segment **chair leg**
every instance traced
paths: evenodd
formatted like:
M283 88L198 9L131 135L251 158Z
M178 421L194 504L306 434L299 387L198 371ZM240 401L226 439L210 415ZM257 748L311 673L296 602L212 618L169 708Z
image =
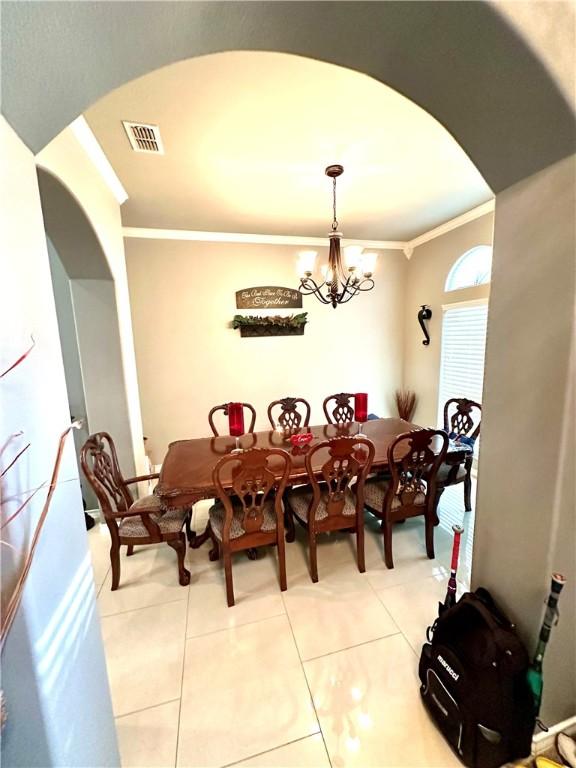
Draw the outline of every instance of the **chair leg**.
M209 553L209 560L212 562L218 561L220 557L221 553L219 542L212 529L212 528L209 522L207 528L208 535L212 543L212 547Z
M471 463L466 465L466 475L464 481L464 498L465 510L469 512L472 510L471 497L472 484L471 479L471 471L472 467Z
M230 608L235 605L232 576L232 568L231 553L228 547L224 547L223 555L224 563L226 585L227 603Z
M391 524L388 520L384 519L382 521L382 527L384 543L384 558L387 568L392 569L394 568L392 552L392 528Z
M127 556L129 556L133 555L134 551L134 545L128 545L127 548Z
M316 535L311 531L309 531L309 547L310 569L311 578L314 583L318 582L317 552L317 546Z
M292 513L290 509L286 506L284 514L284 523L286 531L285 539L287 543L291 543L295 541L295 527L294 518Z
M190 508L189 513L186 518L185 525L186 537L189 544L191 546L195 537L195 532L191 528L191 521L193 512L193 508Z
M428 558L432 559L435 557L434 546L434 522L431 516L429 518L428 514L425 519L426 537L426 550Z
M186 538L184 533L180 533L179 539L172 539L167 542L169 546L175 550L177 555L179 576L179 582L181 586L188 586L190 582L190 572L185 568L184 564L186 552Z
M364 535L364 521L359 517L357 521L356 531L357 543L357 556L358 568L360 573L365 573L365 558Z
M110 550L110 554L112 574L112 581L111 590L114 591L118 589L120 578L120 547L119 543L113 541Z
M432 521L435 526L439 525L439 520L437 512L440 500L445 488L441 486L439 488L437 485L436 492L434 501L433 510Z
M279 567L279 574L281 591L287 591L287 585L286 564L285 555L285 545L284 532L282 529L279 533L277 540L277 544Z

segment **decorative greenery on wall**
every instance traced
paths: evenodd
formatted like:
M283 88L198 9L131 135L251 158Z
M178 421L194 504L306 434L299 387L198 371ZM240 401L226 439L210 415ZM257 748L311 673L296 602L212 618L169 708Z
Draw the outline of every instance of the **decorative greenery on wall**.
M303 335L305 326L307 322L307 312L286 316L269 316L235 315L231 326L235 329L239 328L242 337L268 336Z

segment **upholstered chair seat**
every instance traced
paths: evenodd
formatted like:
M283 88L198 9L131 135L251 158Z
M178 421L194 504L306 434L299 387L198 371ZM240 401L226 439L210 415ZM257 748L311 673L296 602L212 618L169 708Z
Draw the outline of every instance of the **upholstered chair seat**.
M162 535L170 533L178 533L181 531L186 519L190 512L187 508L170 510L162 512L159 501L153 496L148 496L137 501L131 506L130 511L145 512L150 513L150 519L157 524ZM121 522L119 528L120 537L145 537L150 535L143 523L142 519L139 515L131 515L124 518Z
M308 522L308 514L313 496L312 492L297 490L288 494L289 501L291 509L298 519L304 522ZM350 490L346 490L345 495L345 503L341 515L353 517L356 513L356 497ZM315 520L323 520L328 517L327 496L327 492L323 493L315 513Z
M218 501L209 509L209 516L211 529L218 541L222 541L225 516L225 510L222 502ZM262 508L263 516L263 522L260 530L267 532L273 531L277 528L275 507L273 499L265 502ZM240 504L234 506L233 515L230 530L230 539L237 539L246 534L246 532L242 526L242 522L244 513Z
M439 469L437 477L439 483L443 483L450 478L452 483L460 481L465 479L467 475L467 470L464 464L458 465L456 473L452 475L455 466L443 463Z
M380 480L368 480L365 486L365 502L367 506L377 509L383 508L384 499L389 487L389 482ZM411 503L415 506L423 506L426 502L426 493L427 487L425 481L421 480L417 491ZM402 505L401 497L404 495L404 489L400 488L393 498L391 504L391 510L399 509Z

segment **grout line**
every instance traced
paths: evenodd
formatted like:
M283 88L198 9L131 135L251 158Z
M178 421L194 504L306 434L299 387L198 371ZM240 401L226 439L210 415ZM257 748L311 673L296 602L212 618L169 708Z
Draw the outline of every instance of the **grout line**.
M171 599L160 602L133 608L130 608L112 613L103 614L100 609L100 616L101 620L104 619L111 618L115 616L122 615L136 611L149 609L150 608L161 607L165 605L173 604L179 602L183 602L186 598L182 597L182 598ZM101 590L103 589L104 585L103 583Z
M397 631L361 642L323 654L303 660L303 664L327 657L349 650L360 647L399 635L403 635L403 633L397 626L395 622L394 623L397 628Z
M180 703L178 715L176 746L174 757L174 766L176 767L178 759L179 744L180 738L180 728L182 709L183 688L184 682L184 676L186 656L187 634L190 600L190 586L189 584L187 597L186 616L184 624L183 654L180 693Z
M322 735L320 730L317 734L311 734L280 744L270 749L244 757L231 763L226 764L221 768L231 768L236 765L245 761L250 760L256 757L259 757L289 745L297 743L313 737L317 735ZM329 755L328 760L330 761Z
M310 699L318 725L319 732L321 735L328 761L331 768L332 768L332 762L323 731L309 683L296 639L292 624L284 599L284 595L281 593L282 600L284 604L287 619L301 666L301 668L309 693Z
M186 636L186 642L194 640L218 633L238 629L242 627L251 625L272 619L287 615L286 611L257 619L213 630L196 635L190 636Z
M124 713L120 715L115 715L113 720L117 720L142 712L180 700L178 698L174 698L166 701L161 702L139 709Z

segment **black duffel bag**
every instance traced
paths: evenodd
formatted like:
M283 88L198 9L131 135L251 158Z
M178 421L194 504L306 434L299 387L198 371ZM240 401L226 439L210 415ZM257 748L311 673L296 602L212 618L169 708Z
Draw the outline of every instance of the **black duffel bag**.
M423 646L419 667L422 699L437 725L462 762L471 768L497 768L507 762L529 755L535 722L533 697L525 678L529 662L527 653L512 624L497 606L487 590L481 588L472 593L467 593L452 607L443 612L428 632L429 642Z

